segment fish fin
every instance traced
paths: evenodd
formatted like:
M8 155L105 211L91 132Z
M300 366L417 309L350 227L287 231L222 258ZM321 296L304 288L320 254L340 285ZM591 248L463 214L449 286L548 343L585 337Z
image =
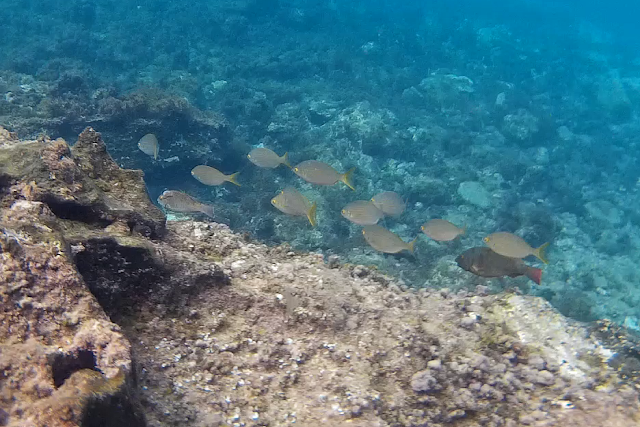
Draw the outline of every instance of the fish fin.
M356 168L354 167L353 167L343 174L341 175L340 180L350 188L355 191L355 188L352 181L352 175Z
M415 244L418 239L418 236L412 240L412 241L407 244L407 250L412 254L414 254Z
M464 224L463 228L461 229L460 236L462 236L466 235L468 227L467 224Z
M205 204L201 206L200 211L201 212L211 218L214 218L214 206Z
M549 245L549 242L548 242L535 249L533 255L534 255L543 262L543 263L548 264L548 260L546 258L546 252L545 254L546 249Z
M317 225L316 214L317 205L314 201L307 213L307 216L312 226L314 227Z
M526 272L525 275L537 284L540 285L541 283L541 278L543 270L538 268L533 267L529 267Z
M282 163L287 166L287 167L291 169L292 167L289 161L289 159L288 152L285 152L283 156L281 158Z
M232 183L238 186L240 186L242 185L238 183L237 178L237 177L240 172L236 172L226 177L227 181Z

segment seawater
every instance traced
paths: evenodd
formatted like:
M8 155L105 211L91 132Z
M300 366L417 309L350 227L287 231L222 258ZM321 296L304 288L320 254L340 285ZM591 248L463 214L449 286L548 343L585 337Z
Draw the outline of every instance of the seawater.
M0 3L0 123L26 137L44 131L73 140L86 124L86 117L101 118L91 124L105 134L112 156L125 167L144 169L152 200L166 188L182 190L216 207L219 220L268 244L290 243L294 248L338 256L345 262L377 266L404 279L409 286L472 288L481 283L497 290L515 287L547 299L566 315L582 320L609 318L637 329L640 312L639 272L640 232L638 165L640 82L637 21L639 6L627 2L519 1L215 1L68 1L10 0ZM407 199L407 210L400 218L386 218L382 224L408 241L420 233L420 225L430 218L446 218L470 230L460 241L441 245L421 236L415 255L381 255L366 245L359 228L342 218L339 210L351 200L367 199L382 190L394 190ZM497 230L517 233L534 246L551 241L550 264L545 269L541 286L535 288L524 278L485 281L459 269L452 260L466 248L482 245L482 237ZM342 185L319 187L303 182L287 169L261 170L247 162L246 153L259 144L290 155L293 164L310 159L322 160L343 171L356 166L355 193ZM194 125L186 108L174 114L115 117L107 103L137 93L221 114L227 122L224 134ZM318 203L318 228L272 209L269 199L290 184ZM229 173L240 171L241 187L204 187L187 173L200 162ZM136 149L135 142L146 132L156 132L161 144L161 161L154 162Z

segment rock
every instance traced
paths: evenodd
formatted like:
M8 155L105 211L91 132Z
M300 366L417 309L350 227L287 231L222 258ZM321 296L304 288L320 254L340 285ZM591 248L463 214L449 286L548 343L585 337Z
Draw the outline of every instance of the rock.
M455 102L460 95L464 93L471 93L475 92L474 83L471 79L465 76L460 76L452 74L440 74L435 72L421 81L419 88L427 97L440 102Z
M469 315L464 317L460 320L460 326L466 329L469 329L473 327L477 322L478 321L477 316L473 315Z
M633 110L633 106L630 100L623 82L617 71L612 71L609 76L604 76L597 82L596 89L596 94L597 100L601 108L610 114L614 118L628 118Z
M546 364L543 358L538 355L534 355L530 357L529 357L527 362L529 366L530 366L538 370L542 370L545 368L545 364Z
M491 206L491 196L489 192L478 182L474 181L467 181L461 183L458 188L458 193L466 202L481 208L487 208Z
M541 370L543 371L540 371L535 379L536 383L548 386L552 385L555 381L555 377L554 376L551 372L545 370Z
M0 247L2 255L0 262L0 299L3 309L0 313L0 369L3 373L1 405L6 409L12 425L47 426L51 427L80 425L83 416L83 411L91 405L96 415L103 412L114 419L120 418L130 426L143 426L143 417L132 400L121 398L129 393L124 379L131 374L132 366L129 343L120 330L105 314L75 268L71 255L61 232L57 229L53 214L43 202L22 200L10 209L3 210L0 219Z
M503 117L502 133L518 141L523 141L531 139L539 130L539 120L526 109L520 109L514 114L509 114Z
M619 226L623 220L623 212L611 203L605 200L594 200L586 203L584 206L588 214L588 218L598 223L602 226L613 227Z
M435 359L428 362L427 365L428 369L435 370L439 370L442 368L442 364L440 360L439 359Z
M437 391L439 388L437 380L431 374L431 370L425 370L415 373L411 378L411 386L414 392L419 393L427 393Z
M80 135L75 145L71 147L62 139L52 140L45 138L35 141L20 141L8 138L0 139L0 175L4 180L23 182L14 189L26 200L44 202L56 217L74 222L78 228L98 230L120 223L130 232L135 232L154 239L160 237L164 231L165 215L149 200L141 171L120 169L109 155L99 133L88 127Z

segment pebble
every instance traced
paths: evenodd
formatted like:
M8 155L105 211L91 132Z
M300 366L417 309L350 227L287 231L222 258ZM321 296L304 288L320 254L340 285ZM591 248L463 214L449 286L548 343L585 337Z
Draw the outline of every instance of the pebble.
M478 320L477 315L473 314L471 314L471 315L463 317L460 322L460 326L466 329L470 329L476 324Z
M543 358L538 355L534 355L528 358L528 365L538 370L543 370L545 367L545 362Z
M441 362L439 359L435 359L428 362L427 365L428 368L434 370L440 370L442 366Z
M554 375L550 372L546 370L541 370L538 374L535 379L536 383L549 386L554 384L555 383L555 379Z
M438 385L436 380L431 374L430 370L424 370L416 373L412 376L411 381L411 386L415 393L423 392L431 392L436 390Z

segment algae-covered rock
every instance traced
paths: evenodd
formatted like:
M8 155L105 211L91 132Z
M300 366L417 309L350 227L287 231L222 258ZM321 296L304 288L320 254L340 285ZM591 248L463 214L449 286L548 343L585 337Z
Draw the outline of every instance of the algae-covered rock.
M80 424L90 405L107 406L114 417L123 417L133 426L144 425L135 420L143 419L130 399L116 405L111 399L127 392L125 382L113 378L130 376L132 369L130 345L118 326L111 322L84 283L73 263L62 233L56 229L56 217L43 202L17 201L8 209L4 209L0 218L0 304L3 308L0 312L0 370L4 373L0 382L0 408L8 414L8 426L72 426ZM80 370L89 370L113 387L96 389L89 384L80 395L69 395L67 381ZM107 416L104 425L114 425Z
M72 148L62 139L53 140L43 137L34 141L19 141L6 134L0 135L0 182L16 183L11 191L28 200L45 202L57 218L78 222L93 228L104 228L116 222L124 223L131 231L153 238L158 238L164 232L164 214L150 202L140 171L120 169L110 157L99 133L88 127L80 135L76 144Z

